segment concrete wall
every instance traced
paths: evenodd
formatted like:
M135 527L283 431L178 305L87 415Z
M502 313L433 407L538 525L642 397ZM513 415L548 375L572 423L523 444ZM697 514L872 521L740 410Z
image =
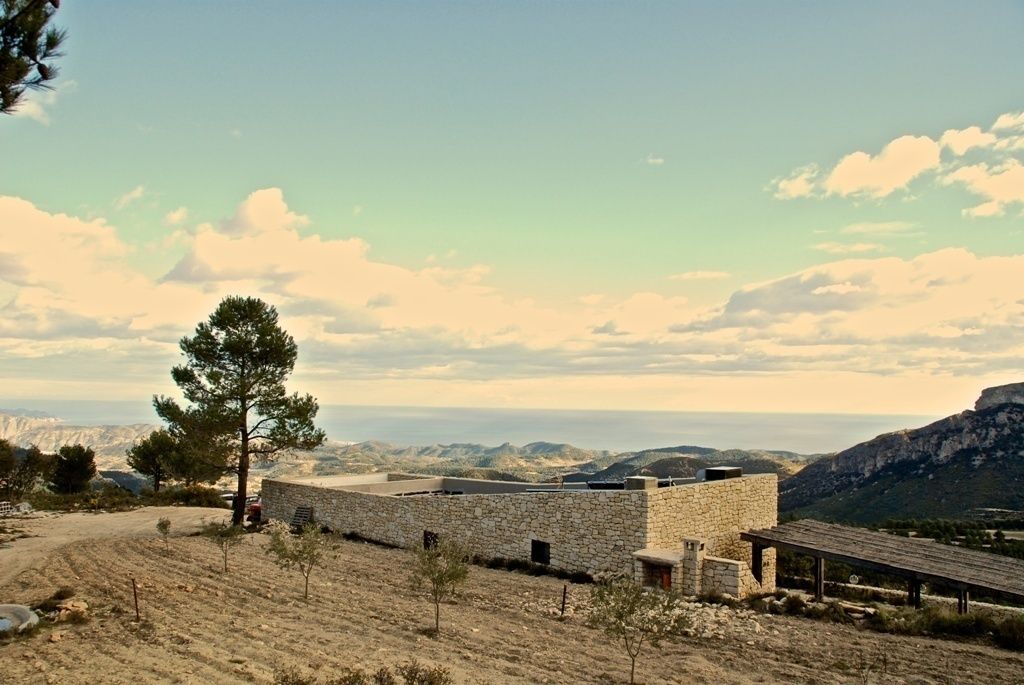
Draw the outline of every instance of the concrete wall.
M289 521L298 505L313 506L315 519L340 532L354 532L367 538L404 547L421 546L424 529L459 540L474 553L489 557L530 559L532 538L550 543L550 565L567 571L635 573L632 552L646 548L681 549L685 537L704 540L707 555L744 561L748 568L751 558L750 545L739 540L740 531L773 526L777 521L777 478L773 475L754 476L650 490L574 491L398 497L359 491L365 489L388 491L399 482L383 478L362 487L352 481L338 482L332 487L265 479L262 490L264 516ZM765 550L763 571L765 580L774 582L774 551ZM740 581L747 588L754 581L747 567ZM458 489L455 479L445 479L444 489ZM436 485L435 477L424 480L424 484Z

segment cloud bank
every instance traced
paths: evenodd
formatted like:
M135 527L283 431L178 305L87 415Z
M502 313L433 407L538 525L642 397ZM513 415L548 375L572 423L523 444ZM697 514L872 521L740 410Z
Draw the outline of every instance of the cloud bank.
M108 222L49 213L20 198L0 197L0 374L11 396L45 394L146 397L169 388L168 369L178 361L177 341L208 315L225 294L261 296L279 309L283 324L300 342L299 381L325 402L643 408L893 411L916 388L961 403L987 379L1014 379L1024 355L1024 255L985 258L962 249L946 249L909 258L842 258L736 290L715 306L698 306L683 296L647 291L618 297L592 292L565 306L523 299L490 286L488 265L407 267L374 260L370 246L358 237L326 238L304 215L289 208L279 188L253 191L229 218L175 233L181 255L167 272L147 275L132 265L134 249ZM725 272L697 271L674 275L679 282L727 279ZM893 233L909 228L894 223L852 227L847 233Z

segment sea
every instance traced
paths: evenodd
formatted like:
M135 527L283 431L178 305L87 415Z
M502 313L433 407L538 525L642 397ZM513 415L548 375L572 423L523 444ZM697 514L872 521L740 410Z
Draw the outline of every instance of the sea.
M460 443L524 445L533 442L569 443L577 447L618 452L683 445L719 448L784 450L804 454L836 452L886 432L925 425L941 417L913 415L643 411L619 411L336 405L323 405L316 420L331 440L349 442L376 440L403 446ZM72 425L117 425L159 422L149 402L112 401L0 399L0 411L22 410L55 416Z

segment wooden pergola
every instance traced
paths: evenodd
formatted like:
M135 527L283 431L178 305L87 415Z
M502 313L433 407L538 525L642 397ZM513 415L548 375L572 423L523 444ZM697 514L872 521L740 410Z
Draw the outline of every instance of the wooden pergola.
M800 520L779 525L768 529L752 530L741 534L742 539L751 542L753 547L752 570L759 583L763 550L768 547L809 555L814 559L814 595L819 601L824 595L825 559L904 578L908 581L908 602L919 609L921 602L921 582L929 582L955 589L958 596L958 611L966 614L971 591L1001 596L1024 602L1024 560L938 543L931 540L903 537L881 532L809 520Z

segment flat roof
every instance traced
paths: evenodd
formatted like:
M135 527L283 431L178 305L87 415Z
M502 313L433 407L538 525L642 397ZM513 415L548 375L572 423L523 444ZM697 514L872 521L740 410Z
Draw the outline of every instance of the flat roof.
M753 530L741 533L741 538L752 543L779 548L912 579L928 581L964 589L982 590L1024 600L1024 560L940 543L930 540L897 536L892 534L810 520L800 520L765 529Z

